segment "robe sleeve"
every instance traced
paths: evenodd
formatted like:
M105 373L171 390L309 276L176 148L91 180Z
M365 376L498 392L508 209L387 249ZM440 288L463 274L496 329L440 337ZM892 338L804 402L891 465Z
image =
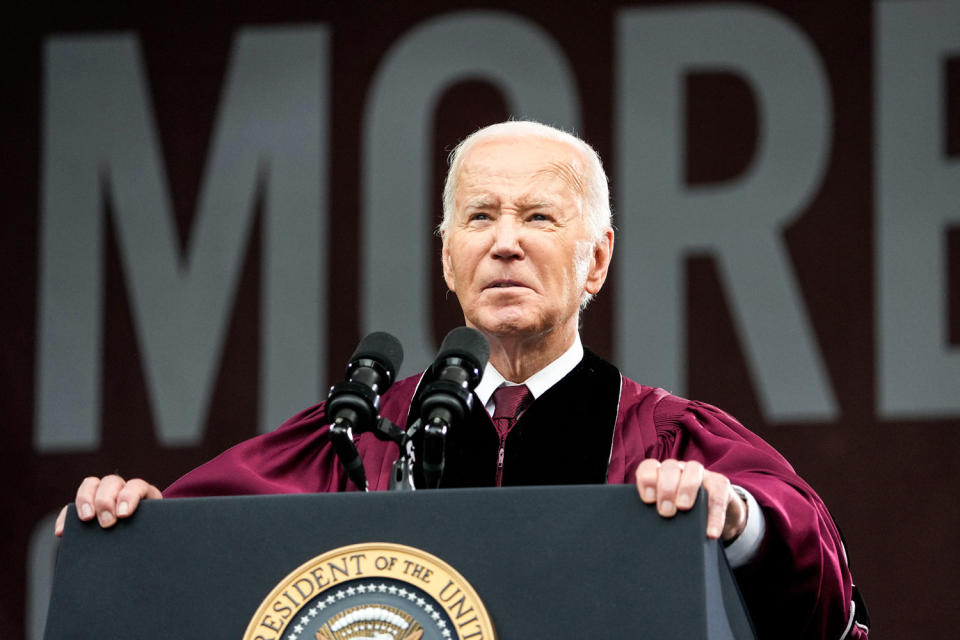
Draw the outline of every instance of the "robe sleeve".
M329 426L322 402L292 417L274 431L242 442L178 479L163 492L165 498L351 491L357 489L349 479L338 459L330 438ZM362 460L371 490L387 490L393 463L399 455L399 448L395 443L381 441L372 433L362 433L354 440ZM381 414L403 427L406 421L409 403L421 376L415 376L397 383L382 399Z
M651 448L652 457L662 459L698 460L709 470L727 475L731 482L748 490L761 506L766 522L766 533L756 556L735 573L760 638L867 638L864 630L851 624L852 580L841 538L830 514L821 499L776 450L723 411L709 405L662 394L653 411L656 439Z
M238 444L180 478L163 492L165 498L235 495L272 494L338 491L345 489L344 474L339 473L335 452L331 444L322 403L300 412L272 432L255 437Z

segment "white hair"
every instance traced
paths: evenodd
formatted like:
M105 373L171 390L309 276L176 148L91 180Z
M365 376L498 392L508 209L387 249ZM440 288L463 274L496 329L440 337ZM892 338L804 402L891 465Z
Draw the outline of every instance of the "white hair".
M456 193L460 170L465 156L477 144L484 141L501 138L538 138L564 143L578 151L583 160L580 178L583 185L582 213L591 241L590 246L578 247L576 271L578 278L585 284L592 247L603 240L606 232L612 228L612 212L610 206L608 180L598 153L587 143L571 133L534 121L506 121L481 128L462 140L450 153L448 159L448 167L443 193L443 218L436 231L442 235L447 231L453 219ZM592 294L584 292L580 307L585 308L593 298Z
M481 128L460 142L448 156L449 165L443 193L443 218L437 230L442 234L449 228L453 217L456 191L461 165L468 151L480 142L498 138L538 138L556 141L569 145L578 151L584 160L581 178L583 186L583 214L588 231L594 243L599 242L607 230L612 228L612 215L610 206L608 180L597 152L588 144L579 138L565 131L534 121L506 121Z

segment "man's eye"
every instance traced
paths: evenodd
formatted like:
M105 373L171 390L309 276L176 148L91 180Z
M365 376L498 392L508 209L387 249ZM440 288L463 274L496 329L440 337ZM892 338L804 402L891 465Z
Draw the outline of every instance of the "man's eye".
M471 221L485 221L490 219L488 215L484 213L475 213L470 215L468 219Z
M529 220L538 222L543 221L548 221L551 219L548 215L540 213L535 213L530 216Z

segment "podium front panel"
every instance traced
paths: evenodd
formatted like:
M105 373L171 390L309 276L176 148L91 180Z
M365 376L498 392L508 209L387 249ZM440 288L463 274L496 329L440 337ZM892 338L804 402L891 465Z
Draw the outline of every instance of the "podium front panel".
M359 543L395 543L418 548L450 564L474 587L492 617L497 637L507 640L526 638L752 638L752 632L718 542L705 539L705 499L692 510L665 520L640 501L633 486L541 487L180 499L143 502L135 515L108 530L80 521L71 512L61 546L45 638L242 638L248 623L271 590L302 563L333 549Z

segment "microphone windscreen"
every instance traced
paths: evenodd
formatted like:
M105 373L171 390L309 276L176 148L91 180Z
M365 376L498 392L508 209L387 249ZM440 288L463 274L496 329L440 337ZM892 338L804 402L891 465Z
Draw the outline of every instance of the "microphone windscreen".
M470 327L463 326L454 329L447 334L441 346L440 351L435 362L439 364L449 357L458 357L468 361L482 372L486 365L489 358L490 350L488 342L482 333Z
M403 361L403 352L402 345L396 337L386 332L374 332L369 334L362 339L351 357L351 362L364 358L374 360L382 364L389 371L391 378L395 376Z

